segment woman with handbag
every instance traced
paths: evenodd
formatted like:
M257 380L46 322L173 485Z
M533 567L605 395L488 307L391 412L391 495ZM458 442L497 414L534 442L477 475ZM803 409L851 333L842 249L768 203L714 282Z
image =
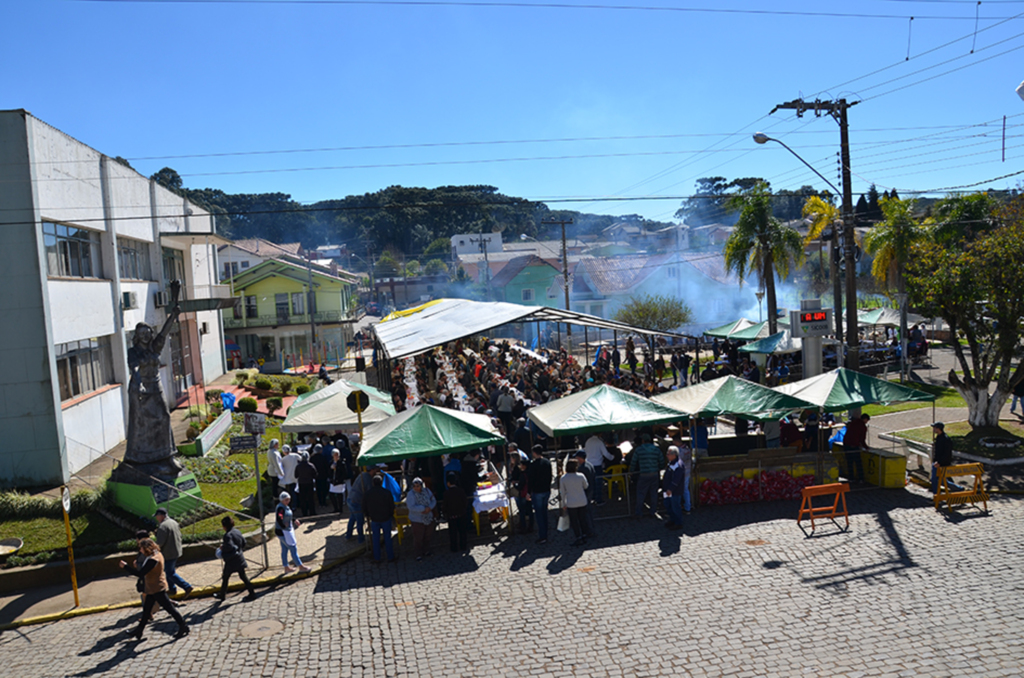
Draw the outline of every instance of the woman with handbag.
M293 562L300 572L308 572L312 569L304 565L298 555L297 544L293 529L301 525L300 521L295 518L290 506L291 496L286 492L282 492L279 497L279 503L276 510L275 532L281 546L281 556L285 574L291 573L296 570L288 565L288 555L291 554Z
M178 639L189 635L190 631L185 621L167 596L168 584L164 571L164 560L155 542L148 538L139 540L139 552L143 556L141 568L130 565L123 560L119 561L119 566L142 580L145 601L138 627L128 634L136 640L143 640L142 633L153 612L154 607L158 604L171 615L180 627L174 637Z
M565 472L559 480L559 493L564 512L568 514L571 528L576 538L571 545L576 546L584 544L586 540L584 533L584 523L588 502L586 491L588 487L588 482L585 476L577 470L578 466L575 460L566 461Z

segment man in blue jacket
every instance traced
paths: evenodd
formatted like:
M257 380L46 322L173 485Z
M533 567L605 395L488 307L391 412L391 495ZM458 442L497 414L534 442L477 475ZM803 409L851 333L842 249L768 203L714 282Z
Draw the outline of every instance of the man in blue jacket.
M631 473L639 472L637 484L637 496L635 510L636 517L642 517L645 498L650 498L650 513L651 517L657 517L657 496L659 479L664 459L660 449L651 443L651 435L644 433L642 437L642 444L633 451L629 469Z

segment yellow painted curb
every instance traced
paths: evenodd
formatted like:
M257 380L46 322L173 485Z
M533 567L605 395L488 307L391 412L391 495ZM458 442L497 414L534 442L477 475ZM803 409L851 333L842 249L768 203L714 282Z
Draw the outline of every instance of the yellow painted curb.
M84 608L79 608L57 613L22 619L0 626L1 631L32 625L42 624L104 612L142 606L141 599L120 603ZM250 580L254 587L264 587L313 577L365 554L366 550L358 550L324 563L307 573L282 574L272 577L266 577ZM209 596L221 590L218 585L193 589L190 599ZM241 590L245 588L240 581L228 586L229 591ZM179 595L174 598L180 600L184 595Z

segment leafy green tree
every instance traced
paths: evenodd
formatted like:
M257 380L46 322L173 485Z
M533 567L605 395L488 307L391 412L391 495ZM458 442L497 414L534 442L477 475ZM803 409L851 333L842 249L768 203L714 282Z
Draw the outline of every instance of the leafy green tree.
M421 267L419 261L415 260L410 260L405 267L405 276L410 277L414 277L419 275Z
M440 237L434 240L427 246L423 252L423 258L427 259L434 258L446 259L450 257L452 248L450 238Z
M729 208L730 192L733 188L745 192L764 180L752 177L735 179L729 182L724 176L697 178L695 195L687 199L675 214L676 219L684 219L692 225L705 225L715 223L731 223L736 210Z
M423 275L436 275L443 274L448 272L448 266L440 259L431 259L423 266Z
M999 201L985 193L980 192L969 195L952 195L940 201L933 208L932 217L927 220L926 225L931 231L931 237L937 242L946 246L958 246L965 241L973 239L976 235L990 231L997 225L996 212L1000 205Z
M801 237L795 229L785 226L772 215L771 192L767 184L762 182L730 198L728 207L741 212L730 237L725 244L724 253L726 269L737 274L743 280L753 273L759 285L766 293L769 328L772 335L777 331L777 303L775 285L776 274L783 279L788 277L791 267L800 263L804 255Z
M1024 276L1019 274L1024 265L1024 198L1017 197L998 214L1000 225L958 248L947 247L933 241L920 241L908 263L907 286L912 303L924 314L941 317L949 326L954 338L952 343L961 375L951 369L948 375L949 382L964 398L969 408L969 422L975 430L998 426L1001 409L1014 388L1024 377L1021 342L1024 331ZM966 347L959 341L961 337L966 341Z
M386 249L377 261L374 272L376 277L380 278L397 277L401 266L392 251Z
M659 331L672 331L692 321L692 310L682 301L672 297L661 295L645 295L641 297L633 296L621 307L613 315L614 320L631 325L635 327Z
M183 181L180 175L174 169L166 167L151 175L150 179L170 190L177 192L183 188Z
M816 195L807 198L802 209L802 216L811 220L807 235L804 239L804 247L808 246L812 241L822 239L822 235L826 228L837 227L841 220L840 210L831 202L830 196L826 193L824 198ZM819 241L819 268L822 278L826 277L824 271L828 269L824 266L823 255L824 245Z
M917 222L913 215L914 204L911 200L889 199L882 197L880 203L883 220L869 231L864 241L865 251L874 257L872 264L872 276L886 289L894 288L901 293L905 292L905 277L904 272L911 255L914 244L924 238L925 232Z

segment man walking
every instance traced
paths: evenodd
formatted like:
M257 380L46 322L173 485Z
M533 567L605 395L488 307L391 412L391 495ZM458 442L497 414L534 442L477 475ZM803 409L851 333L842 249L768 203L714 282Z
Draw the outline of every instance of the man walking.
M663 487L670 518L665 524L668 529L675 530L682 528L682 509L683 496L686 480L686 471L680 459L678 446L672 445L667 448L667 457L668 465L663 478Z
M366 493L363 499L364 509L370 521L373 559L375 563L380 564L382 555L381 546L382 540L390 563L397 561L394 551L391 532L395 505L391 492L384 488L382 475L375 475L372 481L373 485Z
M544 449L542 445L536 444L532 450L533 458L527 469L527 477L530 496L538 530L538 538L536 543L543 544L547 542L548 522L548 504L552 482L552 473L550 461L544 456Z
M642 444L634 450L630 465L630 473L639 472L637 487L637 497L635 509L635 517L642 517L645 498L650 498L650 513L651 517L657 517L657 495L660 476L660 472L663 466L663 456L660 449L651 442L651 436L647 434L642 434Z
M168 582L169 594L173 596L177 591L179 585L185 593L183 600L190 597L193 587L176 572L176 564L182 553L182 539L179 524L173 519L169 517L166 508L157 508L154 518L158 524L155 535L155 540L164 559L164 573Z

